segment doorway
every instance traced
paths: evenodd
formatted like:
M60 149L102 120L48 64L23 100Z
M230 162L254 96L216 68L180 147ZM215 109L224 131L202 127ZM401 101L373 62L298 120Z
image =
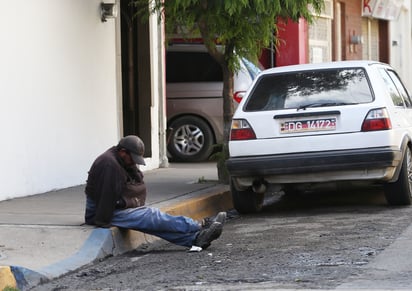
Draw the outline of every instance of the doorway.
M149 25L147 21L142 21L136 14L138 10L134 5L131 5L132 0L120 0L121 18L121 56L122 90L123 128L124 136L132 134L141 137L145 144L145 157L152 157L151 119L151 98L152 94L151 90L150 57Z

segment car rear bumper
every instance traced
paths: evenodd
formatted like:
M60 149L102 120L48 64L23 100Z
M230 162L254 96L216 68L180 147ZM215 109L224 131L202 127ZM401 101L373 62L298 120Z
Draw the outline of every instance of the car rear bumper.
M293 183L316 182L325 182L343 180L366 180L370 179L374 180L391 181L395 174L397 168L402 160L402 149L391 147L380 147L378 148L358 149L315 152L274 155L242 157L233 157L228 159L226 164L231 177L244 186L251 183L253 179L262 178L271 183Z

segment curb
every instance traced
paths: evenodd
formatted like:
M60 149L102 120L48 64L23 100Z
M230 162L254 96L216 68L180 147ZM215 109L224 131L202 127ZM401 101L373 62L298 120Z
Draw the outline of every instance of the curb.
M0 266L0 290L2 290L6 288L7 287L12 287L16 288L17 287L17 283L14 276L13 272L11 271L11 267L7 266Z
M114 256L122 254L132 250L145 243L151 243L160 239L137 231L120 229L116 227L109 228L95 228L77 253L57 263L44 267L37 272L18 266L0 266L0 291L9 286L23 291L45 282L61 276L69 272L100 259L110 256ZM158 207L163 211L175 215L185 215L197 220L213 215L220 211L226 211L233 208L232 200L228 186L224 185L216 185L216 186L193 193L180 198L149 206Z

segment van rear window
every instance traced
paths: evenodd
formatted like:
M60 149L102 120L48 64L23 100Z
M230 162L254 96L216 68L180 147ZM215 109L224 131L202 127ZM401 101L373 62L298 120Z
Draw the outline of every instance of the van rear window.
M167 52L166 59L166 82L171 83L194 82L223 82L223 74L220 65L206 52Z

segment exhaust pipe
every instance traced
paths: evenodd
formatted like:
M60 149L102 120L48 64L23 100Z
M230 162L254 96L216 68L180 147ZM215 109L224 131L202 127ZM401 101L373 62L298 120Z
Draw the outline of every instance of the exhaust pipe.
M267 182L262 179L258 179L260 180L254 180L252 184L252 188L253 192L260 194L262 194L266 192L267 188Z

